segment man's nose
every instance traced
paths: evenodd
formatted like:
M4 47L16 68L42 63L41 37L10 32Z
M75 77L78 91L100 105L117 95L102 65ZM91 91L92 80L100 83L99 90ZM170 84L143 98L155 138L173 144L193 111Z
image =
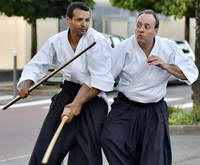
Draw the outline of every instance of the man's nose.
M144 27L142 26L138 28L139 33L140 32L144 32Z
M86 27L87 27L87 21L82 21L81 26Z

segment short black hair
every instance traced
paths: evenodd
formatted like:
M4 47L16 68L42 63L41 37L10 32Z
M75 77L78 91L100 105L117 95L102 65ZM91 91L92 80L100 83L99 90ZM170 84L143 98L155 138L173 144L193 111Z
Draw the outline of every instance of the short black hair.
M67 8L66 16L72 19L73 15L73 11L76 9L80 9L86 11L90 11L90 8L83 2L74 2L70 3L70 4Z
M153 10L148 9L148 10L141 11L138 15L137 18L141 15L144 14L149 14L153 15L153 16L155 20L155 28L157 28L158 30L159 26L159 20L156 14Z

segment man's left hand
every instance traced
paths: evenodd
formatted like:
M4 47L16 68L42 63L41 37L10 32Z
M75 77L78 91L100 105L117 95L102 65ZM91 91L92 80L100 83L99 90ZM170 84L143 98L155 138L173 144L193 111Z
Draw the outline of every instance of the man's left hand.
M148 64L157 66L165 70L167 70L169 66L170 65L166 63L158 56L149 56L147 60L147 62Z

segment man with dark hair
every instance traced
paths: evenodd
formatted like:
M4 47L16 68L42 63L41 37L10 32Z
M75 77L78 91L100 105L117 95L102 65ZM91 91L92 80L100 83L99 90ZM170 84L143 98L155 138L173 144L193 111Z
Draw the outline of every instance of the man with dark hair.
M117 88L119 92L112 105L111 106L111 110L104 125L102 136L102 145L106 156L110 165L171 165L172 161L168 122L168 110L167 105L163 98L165 97L167 84L169 77L173 75L191 85L198 78L198 70L193 61L183 54L182 50L179 49L173 41L157 36L159 22L154 12L149 10L146 10L139 14L136 21L136 27L135 34L114 48L112 54L113 64L112 71L115 77L119 74L120 80Z
M100 139L101 130L107 114L108 106L105 100L106 98L105 94L100 91L108 91L112 90L114 81L111 72L111 60L109 52L111 48L102 34L89 27L91 16L90 10L83 2L76 2L69 5L67 11L67 18L66 20L69 26L67 30L57 34L51 37L38 52L29 63L25 66L18 84L19 94L22 99L29 95L28 89L46 74L51 65L60 66L67 61L90 45L95 41L96 45L87 51L87 52L61 71L63 78L63 82L61 85L61 91L52 98L52 102L48 113L42 127L29 162L29 165L40 165L45 152L63 116L67 116L69 118L68 123L63 129L55 145L49 160L48 165L60 165L67 153L69 152L68 164L71 165L101 165L102 163L101 147L99 137Z
M73 11L78 8L79 9L86 11L89 11L90 13L90 8L87 6L82 2L75 2L71 3L68 7L66 12L66 16L71 19L72 19L73 15Z

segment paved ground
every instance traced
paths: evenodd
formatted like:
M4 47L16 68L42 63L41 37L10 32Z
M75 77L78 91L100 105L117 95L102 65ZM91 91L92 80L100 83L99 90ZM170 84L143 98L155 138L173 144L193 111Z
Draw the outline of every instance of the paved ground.
M200 136L189 136L184 135L180 136L171 136L172 145L173 159L173 165L200 165ZM28 165L29 155L23 155L25 156L21 157L14 158L10 160L0 161L0 165ZM104 156L104 160L103 165L108 165L107 161L106 160ZM63 165L67 165L67 160L65 160Z

